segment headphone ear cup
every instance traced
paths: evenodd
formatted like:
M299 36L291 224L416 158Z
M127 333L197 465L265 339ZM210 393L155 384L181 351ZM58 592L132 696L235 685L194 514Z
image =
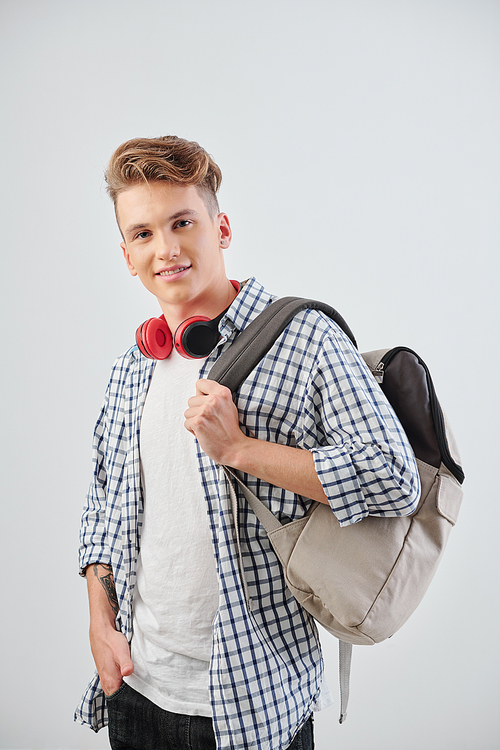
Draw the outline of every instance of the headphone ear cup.
M192 358L196 359L203 358L209 355L216 345L219 338L218 325L217 327L218 319L212 320L205 316L194 316L183 322L176 330L174 338L174 344L178 353L185 358L191 359Z
M136 336L136 342L139 349L145 356L152 359L161 360L166 359L171 353L173 346L172 334L163 316L156 318L152 318L146 321L137 329Z

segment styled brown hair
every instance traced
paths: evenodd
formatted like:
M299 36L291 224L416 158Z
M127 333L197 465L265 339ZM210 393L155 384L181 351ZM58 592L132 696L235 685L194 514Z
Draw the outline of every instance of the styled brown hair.
M220 212L216 194L222 181L221 171L210 155L198 143L170 135L155 138L138 138L129 140L118 147L112 156L105 174L108 192L115 206L119 194L126 189L143 182L164 181L182 185L191 185L196 186L212 218Z

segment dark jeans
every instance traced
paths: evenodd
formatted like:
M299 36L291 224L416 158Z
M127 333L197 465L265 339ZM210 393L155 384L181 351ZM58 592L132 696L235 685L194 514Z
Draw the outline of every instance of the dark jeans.
M215 750L216 745L211 718L171 713L160 708L124 683L117 692L107 698L109 739L112 750ZM312 715L289 747L289 750L314 750Z

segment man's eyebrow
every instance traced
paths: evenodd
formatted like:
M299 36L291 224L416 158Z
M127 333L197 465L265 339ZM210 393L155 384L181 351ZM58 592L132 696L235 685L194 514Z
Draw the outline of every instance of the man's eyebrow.
M143 228L147 227L147 224L142 224L138 224L132 225L124 229L124 232L127 234L131 233L139 229L143 229Z
M169 217L168 221L171 221L181 217L181 216L186 215L191 215L193 216L198 215L198 212L192 209L184 209L182 210L177 212L171 216Z
M167 220L169 222L177 219L183 216L195 216L199 213L192 209L183 209L170 216ZM148 224L144 223L138 223L128 227L124 230L126 234L132 233L140 229L144 229L148 227Z

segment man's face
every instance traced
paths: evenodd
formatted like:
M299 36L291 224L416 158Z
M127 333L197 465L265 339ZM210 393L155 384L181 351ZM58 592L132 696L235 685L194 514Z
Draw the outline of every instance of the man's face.
M130 273L138 276L146 288L156 296L165 314L170 307L192 308L198 311L210 308L223 289L227 293L227 283L221 246L228 247L231 239L231 231L226 214L211 217L202 198L195 186L181 186L163 182L135 185L119 194L117 201L117 218L124 240L121 245Z

